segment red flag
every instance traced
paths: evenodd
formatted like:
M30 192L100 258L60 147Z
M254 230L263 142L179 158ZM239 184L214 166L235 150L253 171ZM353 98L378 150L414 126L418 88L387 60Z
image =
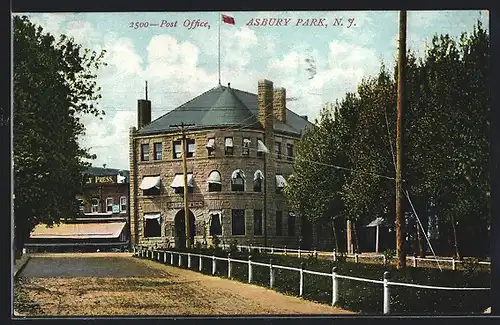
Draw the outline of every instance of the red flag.
M226 15L222 14L222 21L227 24L230 24L235 25L235 21L234 18Z

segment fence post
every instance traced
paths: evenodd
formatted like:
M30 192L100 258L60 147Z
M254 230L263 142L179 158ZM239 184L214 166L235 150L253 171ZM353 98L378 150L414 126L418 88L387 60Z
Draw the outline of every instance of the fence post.
M383 265L385 266L387 263L386 255L383 255Z
M298 258L301 258L301 250L299 246L298 251Z
M333 262L336 262L337 257L336 250L334 247L332 254L332 258Z
M182 255L183 254L179 253L178 262L178 266L181 267L182 263Z
M158 256L157 254L157 260L160 261L161 261L161 256L160 258L161 252L159 251L157 252Z
M212 257L212 274L215 275L216 271L216 265L215 252L214 255Z
M203 265L202 263L203 261L201 253L199 256L199 270L201 273Z
M302 296L303 294L303 284L304 280L303 271L304 263L302 262L301 261L299 273L300 274L299 285L299 296Z
M250 244L249 247L249 253L251 253L252 249L252 244Z
M136 248L137 247L133 246L133 256L136 256Z
M334 307L338 300L338 280L336 271L336 267L332 267L332 307L333 305Z
M359 258L358 253L355 253L355 263L358 263L359 262Z
M284 254L287 255L287 247L285 244L284 249Z
M274 282L274 270L272 264L272 258L270 258L270 267L269 265L270 269L270 288L273 288Z
M456 269L456 263L454 255L452 258L452 270L455 271Z
M192 268L191 267L191 253L188 253L188 269Z
M249 255L248 258L248 283L251 283L252 281L252 268L251 255Z
M383 295L383 304L384 314L389 314L390 312L390 292L388 283L389 277L389 272L387 271L384 272L383 281L383 288L384 286Z
M174 263L174 254L172 251L170 254L170 264L173 265Z
M274 247L271 247L271 254L274 254Z
M228 278L231 278L231 253L228 253L227 259L228 261Z
M314 257L317 258L318 256L318 254L316 248L314 248Z
M416 268L417 266L417 254L414 254L413 259L413 267Z

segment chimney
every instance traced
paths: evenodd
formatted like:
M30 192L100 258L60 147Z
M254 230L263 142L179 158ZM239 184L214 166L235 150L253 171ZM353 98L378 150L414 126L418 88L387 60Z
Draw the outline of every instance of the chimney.
M151 101L142 99L141 99L139 100L138 101L138 108L137 117L138 129L140 129L151 122Z
M151 101L148 100L148 84L146 80L145 83L145 99L143 100L138 100L138 116L137 114L138 122L138 129L139 129L148 124L151 122Z
M273 109L274 113L274 117L278 120L284 123L286 123L286 92L285 88L278 88L274 90Z
M265 79L258 82L258 119L260 123L266 131L272 131L273 129L273 82Z

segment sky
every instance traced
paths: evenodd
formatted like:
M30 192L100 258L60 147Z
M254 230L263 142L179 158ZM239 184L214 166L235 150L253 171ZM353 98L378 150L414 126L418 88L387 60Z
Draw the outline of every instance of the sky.
M98 51L107 50L104 60L109 65L99 70L97 82L102 88L99 106L107 114L100 120L92 116L83 116L86 133L80 140L82 146L89 148L91 153L98 155L92 165L129 170L129 129L137 124L137 100L145 98L145 81L148 81L148 97L152 102L152 121L218 84L218 48L220 12L139 12L134 13L25 13L31 20L56 37L62 34L72 37L85 48ZM353 11L349 12L331 11L284 12L222 12L234 19L235 25L220 23L220 72L222 84L256 94L258 81L265 78L273 81L275 87L284 87L293 101L288 101L287 107L300 115L307 115L311 121L316 118L324 105L341 99L348 92L354 92L361 79L377 75L382 63L392 70L396 61L399 21L399 11ZM407 47L419 56L423 55L426 41L430 43L434 34L447 34L457 39L462 32L470 32L479 19L485 28L489 26L488 11L471 10L454 11L408 11ZM268 18L268 25L262 26L263 18ZM310 72L311 62L313 62L315 73Z

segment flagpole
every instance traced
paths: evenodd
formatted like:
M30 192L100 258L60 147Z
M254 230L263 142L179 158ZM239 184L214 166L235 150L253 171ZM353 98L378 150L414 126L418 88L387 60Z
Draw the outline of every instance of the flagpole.
M221 21L222 17L220 12L219 14L218 21L218 84L221 85L220 68L220 56L221 58L220 50L220 46L221 34L220 36Z

